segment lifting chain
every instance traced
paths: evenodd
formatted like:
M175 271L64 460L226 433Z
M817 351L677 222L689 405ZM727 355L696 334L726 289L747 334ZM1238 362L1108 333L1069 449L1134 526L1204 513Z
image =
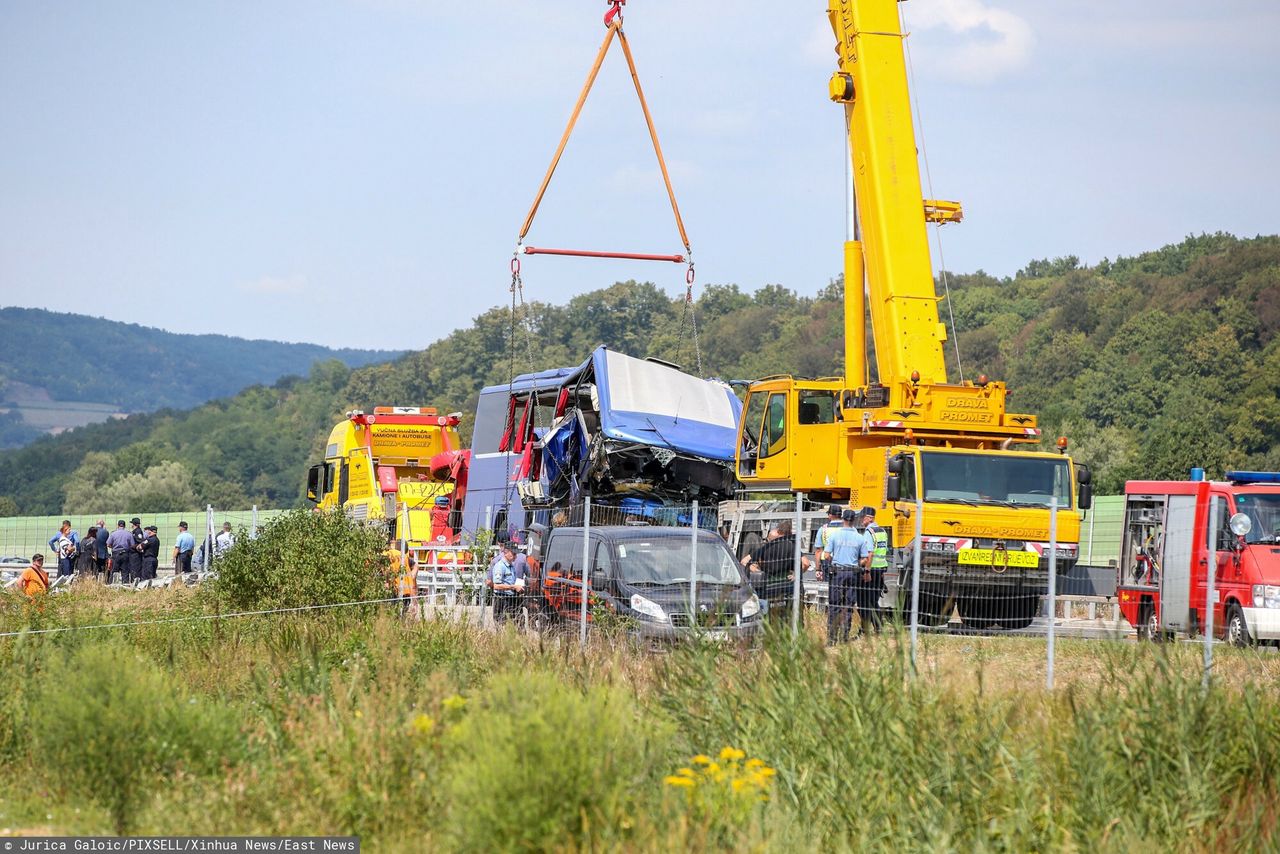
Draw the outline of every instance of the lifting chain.
M693 262L690 258L686 274L686 292L679 336L679 342L685 341L685 332L686 326L691 327L692 337L692 343L697 375L701 377L703 372L696 319L696 310L693 298L693 286L695 279L695 271ZM682 344L680 352L684 353Z
M513 324L517 311L516 307L518 301L520 324L524 331L527 366L530 370L534 369L534 356L532 322L529 312L529 308L524 299L523 284L521 272L520 249L518 245L511 262L512 281L511 286L513 301Z

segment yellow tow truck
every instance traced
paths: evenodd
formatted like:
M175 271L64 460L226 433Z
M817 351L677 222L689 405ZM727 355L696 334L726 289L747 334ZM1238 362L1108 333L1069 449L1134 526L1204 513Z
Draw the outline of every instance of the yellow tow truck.
M441 415L432 407L378 406L370 413L355 409L331 429L323 462L309 466L306 497L321 509L340 509L353 519L386 524L389 533L412 549L452 546L459 542L459 524L465 493L470 452L463 447L458 428L460 413Z

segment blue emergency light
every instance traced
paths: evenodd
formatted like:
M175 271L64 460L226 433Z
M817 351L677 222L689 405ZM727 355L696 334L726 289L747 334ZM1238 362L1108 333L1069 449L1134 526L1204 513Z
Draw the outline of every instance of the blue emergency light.
M1263 483L1280 483L1280 472L1234 471L1227 471L1224 476L1229 482L1240 484Z

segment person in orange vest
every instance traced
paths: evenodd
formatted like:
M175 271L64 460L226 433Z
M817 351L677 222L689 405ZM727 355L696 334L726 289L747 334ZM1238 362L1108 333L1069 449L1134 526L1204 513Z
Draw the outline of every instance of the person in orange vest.
M30 565L20 576L18 582L18 589L32 601L47 594L50 587L49 577L43 568L44 558L43 554L34 554Z
M402 553L396 546L395 540L388 542L388 547L384 553L388 560L392 574L391 584L400 599L401 613L407 613L417 592L416 560L412 553Z
M417 565L415 555L411 552L407 552L402 561L402 571L399 577L399 591L401 598L402 614L408 614L417 595Z

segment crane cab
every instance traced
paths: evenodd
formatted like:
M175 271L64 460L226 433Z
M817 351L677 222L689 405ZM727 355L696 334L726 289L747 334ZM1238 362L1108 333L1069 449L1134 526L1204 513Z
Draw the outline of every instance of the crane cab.
M736 457L736 473L739 480L754 490L791 490L793 483L818 484L833 488L840 482L838 462L841 432L839 405L843 383L840 379L798 380L788 376L775 376L753 383L748 393L740 425Z

